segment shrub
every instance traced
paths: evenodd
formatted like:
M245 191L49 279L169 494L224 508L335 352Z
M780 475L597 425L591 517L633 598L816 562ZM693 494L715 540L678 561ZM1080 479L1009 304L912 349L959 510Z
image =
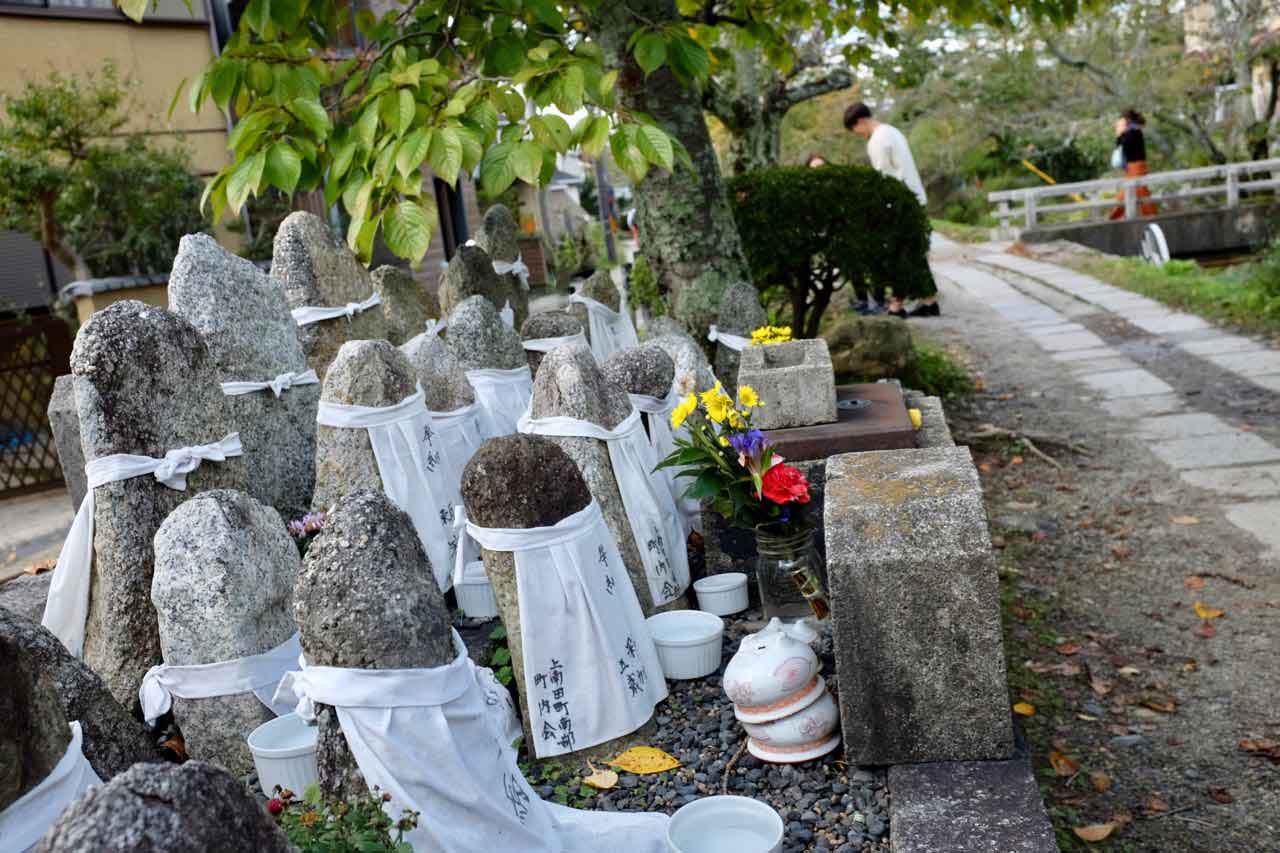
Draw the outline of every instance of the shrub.
M562 237L554 252L554 264L558 279L563 278L565 285L577 273L580 267L581 261L577 246L577 242L571 232L566 232Z
M629 301L632 307L644 306L652 317L662 316L667 313L667 304L661 293L657 277L643 254L637 254L633 262L628 281L629 289Z
M762 170L731 178L728 188L735 219L757 288L766 293L771 287L782 287L791 306L791 322L799 337L816 337L822 315L836 290L846 285L879 293L886 289L903 298L928 296L937 291L927 263L930 226L924 210L904 183L865 167L827 166L816 169L797 167Z
M274 816L292 844L303 853L412 853L412 848L403 835L417 827L419 814L406 809L395 822L385 812L384 803L391 801L391 795L374 788L370 793L345 801L325 802L317 785L310 785L300 801L292 792L276 790L267 804L268 812Z

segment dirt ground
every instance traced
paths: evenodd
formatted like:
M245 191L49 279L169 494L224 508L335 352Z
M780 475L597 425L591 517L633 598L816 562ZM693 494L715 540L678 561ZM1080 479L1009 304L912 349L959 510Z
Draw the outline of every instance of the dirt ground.
M943 318L910 321L915 332L942 345L970 367L979 389L973 396L946 405L957 444L982 423L1067 438L1089 454L1043 445L1062 465L1060 471L1015 441L985 442L972 447L983 481L1001 575L1011 703L1018 703L1030 743L1045 800L1064 850L1161 851L1280 851L1280 605L1280 561L1264 558L1258 541L1224 521L1216 496L1183 483L1130 433L1130 426L1092 403L1085 389L1000 316L953 287L943 286ZM1075 829L1106 839L1086 844Z

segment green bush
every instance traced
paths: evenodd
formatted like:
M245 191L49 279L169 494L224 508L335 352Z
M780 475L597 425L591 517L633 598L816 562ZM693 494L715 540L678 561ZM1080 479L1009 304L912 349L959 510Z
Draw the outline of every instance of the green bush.
M821 318L835 291L844 286L881 293L887 289L904 298L929 296L937 291L927 263L930 226L924 210L904 183L865 167L827 166L816 169L797 167L769 169L736 176L727 183L736 222L757 288L764 292L775 286L785 290L791 309L790 323L798 337L815 338Z
M965 369L952 360L946 352L937 346L916 341L914 345L915 357L908 371L900 378L905 386L922 392L928 396L948 397L968 395L973 389L973 381Z
M563 278L563 283L567 284L572 277L577 273L581 265L581 261L576 240L572 233L566 232L562 237L554 252L554 264L558 280Z
M643 254L637 254L633 262L628 281L630 303L633 307L644 306L652 317L662 316L668 312L666 302L661 293L657 277Z
M307 788L301 800L292 791L282 791L277 787L267 805L268 812L274 816L293 846L303 853L412 853L412 847L403 837L417 827L419 814L406 809L395 822L385 813L384 804L391 800L391 794L382 792L375 786L370 793L344 801L324 801L317 784Z

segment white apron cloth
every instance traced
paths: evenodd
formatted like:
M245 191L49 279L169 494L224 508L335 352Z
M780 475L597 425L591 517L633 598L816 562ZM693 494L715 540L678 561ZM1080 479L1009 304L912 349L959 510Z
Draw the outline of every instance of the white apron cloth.
M522 290L527 291L530 289L529 284L530 269L523 263L522 256L518 254L517 259L512 262L493 260L492 265L495 272L500 275L509 274L514 274L519 278Z
M300 385L319 384L319 379L314 369L308 369L300 372L287 372L277 375L274 379L266 381L232 381L219 383L225 396L235 396L247 394L263 390L270 390L277 399L281 396L284 391Z
M139 701L146 720L150 726L172 707L172 697L186 699L204 699L252 692L261 703L278 716L292 710L288 704L274 705L273 698L279 682L285 673L296 668L302 650L298 633L296 633L283 643L263 653L227 661L194 665L174 665L164 664L151 667L145 675L139 690Z
M571 335L547 338L535 338L522 341L525 351L541 352L545 353L561 346L579 344L587 344L585 333L579 332Z
M674 439L676 434L672 430L670 420L671 414L681 401L682 396L674 385L665 398L659 398L637 394L628 394L634 408L641 412L647 429L648 437L658 463L675 451ZM701 507L699 500L682 497L684 493L691 484L690 478L677 478L675 468L664 468L654 472L666 484L678 507L686 537L691 530L701 531ZM678 432L683 436L687 429L683 424Z
M18 853L32 849L57 820L68 806L92 786L100 785L101 781L85 757L82 750L83 738L80 723L74 720L70 725L72 736L65 753L43 781L0 812L0 848L7 853Z
M303 306L292 309L291 314L297 326L306 325L322 321L344 317L351 319L355 314L368 310L381 304L381 297L375 292L363 301L350 303L343 306L332 307L318 306Z
M709 328L707 340L714 343L718 342L730 349L739 352L751 344L751 338L741 336L719 331L716 325L712 324Z
M493 369L478 369L466 371L466 377L472 386L481 409L480 420L483 438L493 438L516 433L518 420L529 406L532 398L532 374L527 366L507 370Z
M163 485L179 491L186 491L186 475L197 469L203 461L224 461L228 458L243 455L239 433L232 432L217 443L170 450L161 458L127 454L115 454L89 461L85 467L87 490L57 560L41 624L61 640L65 647L77 658L82 654L91 583L94 537L94 489L101 485L151 474Z
M334 706L344 736L368 787L377 786L392 797L385 807L393 821L407 808L421 812L417 828L405 836L417 853L475 853L479 851L534 853L597 853L614 850L642 853L665 853L665 815L575 811L540 800L523 777L510 738L509 719L455 632L456 659L440 668L368 670L305 666L284 676L277 698L297 702L297 711L304 720L314 721L316 703Z
M615 311L602 303L575 292L569 298L569 302L584 305L587 310L591 352L598 363L602 363L611 354L626 347L638 345L638 337L631 320L624 295L619 311Z
M453 507L460 502L460 479L454 479L452 465L447 463L442 450L436 441L436 429L426 405L421 387L413 394L393 406L377 407L338 404L320 400L317 421L321 425L338 428L367 429L385 493L394 504L410 516L431 564L434 578L442 592L448 589L457 540L453 522Z
M675 501L665 483L653 475L657 460L644 430L640 412L633 407L632 412L611 431L593 423L563 416L534 419L527 414L521 418L519 428L524 433L568 437L584 437L605 441L631 530L644 567L653 604L658 607L678 598L689 585L689 572L683 527Z
M586 508L549 527L522 529L482 528L468 521L465 528L470 537L488 550L514 552L528 709L534 752L539 759L594 746L638 730L652 715L654 706L667 696L666 681L639 604L615 542L595 499Z

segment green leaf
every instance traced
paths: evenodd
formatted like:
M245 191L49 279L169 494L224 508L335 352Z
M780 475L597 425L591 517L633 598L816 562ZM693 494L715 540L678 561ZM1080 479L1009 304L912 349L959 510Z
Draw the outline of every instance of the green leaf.
M332 160L330 168L329 180L335 182L341 179L351 165L356 149L355 141L348 140L338 145L332 149Z
M523 39L513 35L508 35L492 41L485 53L485 65L486 73L490 76L504 78L510 77L522 67L525 61L525 45Z
M654 32L645 32L636 42L633 52L637 63L647 75L657 70L667 59L667 43L661 34Z
M578 65L570 65L563 70L555 90L555 102L560 111L571 116L582 108L585 94L585 73L582 67Z
M374 186L374 179L361 172L354 173L343 191L343 202L344 206L353 219L364 219Z
M206 70L200 72L193 81L189 90L188 105L191 112L198 112L203 101L207 94L207 87L208 79Z
M408 259L415 265L419 263L430 247L432 232L431 217L425 208L413 201L404 200L390 207L383 216L383 235L388 248L398 256Z
M708 53L701 45L686 36L681 35L673 39L668 48L670 65L679 75L688 80L700 80L706 77L710 69L710 61Z
M383 144L376 158L373 173L375 180L381 184L385 184L392 175L394 168L397 146L394 139L388 138Z
M367 149L372 149L378 125L378 111L376 101L367 107L353 126L353 131L357 140Z
M251 0L241 17L241 22L246 25L259 36L265 39L269 37L269 31L271 24L270 0ZM283 0L283 2L292 2L292 0Z
M150 0L118 0L120 10L136 23L142 23L145 12L150 4Z
M604 149L609 137L609 120L602 116L592 116L585 120L588 124L582 129L580 145L583 151L591 157L598 156Z
M266 151L260 151L252 157L241 162L231 174L227 182L227 201L233 211L238 211L242 208L250 193L256 191L261 181L266 164Z
M712 497L720 493L724 485L721 477L713 472L706 472L698 477L695 481L685 492L685 497L699 500Z
M274 77L270 67L266 62L256 61L249 64L246 79L248 84L255 94L263 95L270 92L274 83Z
M613 133L609 140L611 153L616 164L633 182L639 182L644 176L648 169L648 163L638 150L630 141L634 133L634 126L627 125L620 128Z
M326 139L331 128L330 117L323 107L315 100L304 98L296 98L289 102L289 110L302 121L315 136L320 140Z
M544 146L552 149L559 153L564 153L572 144L573 132L566 120L558 115L548 113L529 121L535 135Z
M509 649L505 647L500 647L495 649L491 659L491 663L499 666L507 664L511 661L511 655Z
M611 106L616 98L616 88L619 75L619 71L615 69L601 76L596 86L597 94L599 100L602 105Z
M516 179L513 157L517 149L515 143L503 142L492 146L484 153L480 166L480 179L481 187L488 196L494 197L506 190Z
M296 187L302 168L302 161L298 152L284 142L277 142L268 151L266 161L265 175L269 183L288 195L292 195Z
M171 100L167 113L167 118L172 120L172 116L183 90L187 83L188 78L183 78L179 83L175 90L174 94Z
M403 139L396 154L396 170L405 178L426 159L432 140L432 132L430 128L418 128Z
M664 131L657 127L649 125L638 125L635 136L635 142L636 146L649 162L670 171L674 164L674 151L670 138Z
M536 143L529 141L522 141L517 143L511 160L516 176L528 183L533 185L537 185L542 166L542 150Z
M489 636L490 640L499 641L507 638L507 632L505 626L499 623L491 632Z
M225 58L220 58L213 63L209 78L209 86L211 95L218 106L225 109L234 95L239 81L243 65L241 61Z
M446 127L437 130L431 137L428 158L431 167L435 174L450 185L455 185L463 160L463 143L456 128Z
M398 107L398 133L402 136L412 127L416 106L416 100L413 93L410 89L404 88L399 90L398 96L399 100Z
M463 149L462 168L470 173L480 162L484 152L483 142L478 132L468 128L457 128L458 133Z

